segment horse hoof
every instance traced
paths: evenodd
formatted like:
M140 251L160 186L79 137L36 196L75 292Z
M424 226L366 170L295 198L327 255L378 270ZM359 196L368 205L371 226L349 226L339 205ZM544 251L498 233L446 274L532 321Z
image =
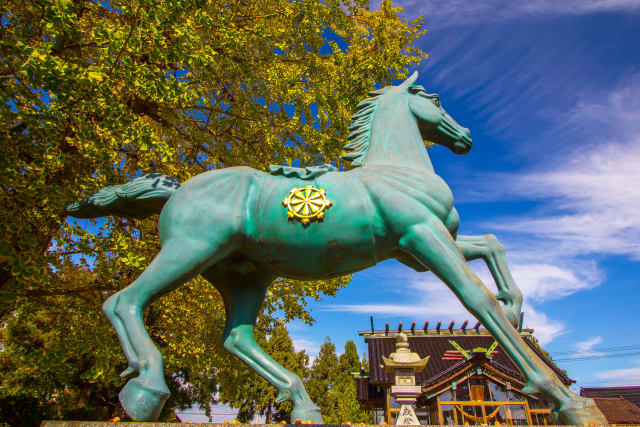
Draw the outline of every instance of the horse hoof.
M317 406L311 403L311 404L304 406L300 405L296 405L293 410L291 414L291 423L294 423L296 419L306 422L310 421L314 424L323 424L322 414L321 416L320 410Z
M576 397L561 405L558 415L559 424L582 426L601 426L610 424L596 405L593 399L580 397Z
M167 390L159 390L150 388L142 384L138 378L129 381L123 388L119 394L119 399L122 406L130 417L135 421L155 421L157 420L164 405L170 394Z

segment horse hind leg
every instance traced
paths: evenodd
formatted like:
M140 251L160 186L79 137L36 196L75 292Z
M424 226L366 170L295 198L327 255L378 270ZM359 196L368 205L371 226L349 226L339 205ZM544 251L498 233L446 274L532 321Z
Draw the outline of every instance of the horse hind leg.
M107 304L107 311L111 314L110 319L119 329L118 333L128 358L132 357L129 370L139 371L138 376L129 380L119 394L120 401L126 412L136 421L156 421L169 395L169 390L165 382L162 356L147 333L142 318L144 310L151 302L174 289L226 256L234 248L229 244L216 245L193 238L174 238L164 242L161 250L144 272L129 286L113 296L113 303Z
M410 228L400 240L399 244L402 249L411 254L442 280L456 295L463 304L490 332L517 365L528 380L523 392L527 394L542 392L546 394L556 403L561 421L572 425L606 425L607 421L591 399L581 398L570 391L524 341L506 317L497 300L488 290L471 270L460 250L443 224L436 219Z
M521 292L512 276L506 261L506 256L504 247L494 235L488 234L480 236L466 236L458 235L456 239L456 243L467 261L475 260L480 258L484 260L495 282L498 289L497 299L505 304L503 309L507 317L512 324L517 327L519 323L523 297Z
M294 405L290 420L312 421L321 425L322 419L319 408L311 401L300 378L280 365L267 354L255 341L253 333L255 323L265 297L267 289L274 277L264 276L254 273L248 275L236 274L223 274L214 271L202 274L220 291L224 301L226 313L226 324L223 336L223 347L246 363L279 391L276 403L288 400Z

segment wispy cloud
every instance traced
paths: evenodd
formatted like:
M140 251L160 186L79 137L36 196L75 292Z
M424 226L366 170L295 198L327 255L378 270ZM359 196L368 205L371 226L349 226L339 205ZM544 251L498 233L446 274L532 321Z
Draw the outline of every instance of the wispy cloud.
M423 14L429 17L429 25L442 26L450 26L478 22L492 22L523 17L528 18L541 15L579 15L597 12L614 11L635 11L640 9L638 2L634 0L532 0L524 1L490 0L471 2L467 0L449 0L445 2L434 0L405 0L397 2L398 5L415 14Z
M552 166L542 170L511 176L498 174L487 180L494 189L483 193L502 198L538 200L540 204L535 213L515 218L499 218L488 226L498 229L531 234L547 241L553 241L565 255L604 254L624 254L640 260L640 175L640 138L636 136L640 128L640 79L636 78L626 87L615 91L599 103L582 102L569 112L562 125L569 124L575 131L577 140L583 139L581 148L563 161L555 161ZM608 133L608 140L602 135L594 141L594 133Z
M322 306L321 310L330 311L339 311L359 313L368 313L393 317L412 317L418 319L424 319L449 321L453 320L460 321L472 317L454 295L442 282L430 273L415 273L405 267L397 266L392 269L406 276L403 281L397 281L395 285L398 291L399 297L388 303L358 304L338 304Z
M640 383L640 360L635 360L635 366L628 368L609 370L596 373L595 377L603 381L603 386L636 385Z
M564 266L545 263L532 263L530 264L514 264L513 269L513 275L515 279L522 291L526 300L540 303L551 300L560 299L579 291L591 288L601 284L601 278L599 274L595 273L588 276L574 270L572 266ZM594 268L589 271L594 272Z
M594 351L594 346L602 343L604 339L600 336L596 336L580 342L576 343L576 347L577 351L574 356L598 356L604 354L598 351Z

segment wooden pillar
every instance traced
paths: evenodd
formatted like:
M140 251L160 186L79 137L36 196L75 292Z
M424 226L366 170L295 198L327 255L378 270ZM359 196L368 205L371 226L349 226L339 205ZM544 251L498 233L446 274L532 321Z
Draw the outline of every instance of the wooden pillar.
M385 392L386 400L386 407L385 416L387 424L391 425L392 423L391 419L390 404L390 388L386 388L386 394Z
M462 425L462 424L458 422L458 420L456 408L454 404L453 409L454 423L457 425ZM461 417L462 421L464 421L464 417L461 413Z
M524 408L525 406L525 412L527 420L528 425L532 425L532 422L530 410L528 400L525 395L525 403Z

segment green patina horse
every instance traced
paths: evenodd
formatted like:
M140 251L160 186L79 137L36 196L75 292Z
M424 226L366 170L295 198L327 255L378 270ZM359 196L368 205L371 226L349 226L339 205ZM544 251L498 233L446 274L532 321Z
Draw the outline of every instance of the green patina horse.
M561 420L569 424L607 423L592 401L570 392L522 340L516 327L523 299L507 267L503 247L494 236L458 236L459 220L448 185L435 173L422 139L448 147L457 154L466 154L473 144L468 129L459 126L442 108L438 97L415 85L417 72L400 85L371 92L371 97L359 105L354 115L345 159L352 161L352 170L342 173L329 166L301 169L273 166L271 175L244 166L210 171L192 178L182 186L162 175L146 175L121 186L110 187L66 208L71 216L85 218L115 215L143 218L161 211L158 225L162 250L134 283L109 298L102 308L116 330L129 364L122 377L132 377L121 391L119 400L134 420L156 420L169 394L164 378L162 357L144 328L142 312L152 302L200 273L222 293L227 317L223 338L223 347L243 360L279 390L278 401L291 400L294 406L292 418L322 423L320 411L309 398L299 377L280 366L254 342L253 328L270 283L278 276L300 279L318 279L355 272L392 258L418 271L432 271L451 289L470 312L483 323L528 378L524 393L544 392L555 402ZM466 261L483 258L494 277L499 292L494 297L472 271Z

